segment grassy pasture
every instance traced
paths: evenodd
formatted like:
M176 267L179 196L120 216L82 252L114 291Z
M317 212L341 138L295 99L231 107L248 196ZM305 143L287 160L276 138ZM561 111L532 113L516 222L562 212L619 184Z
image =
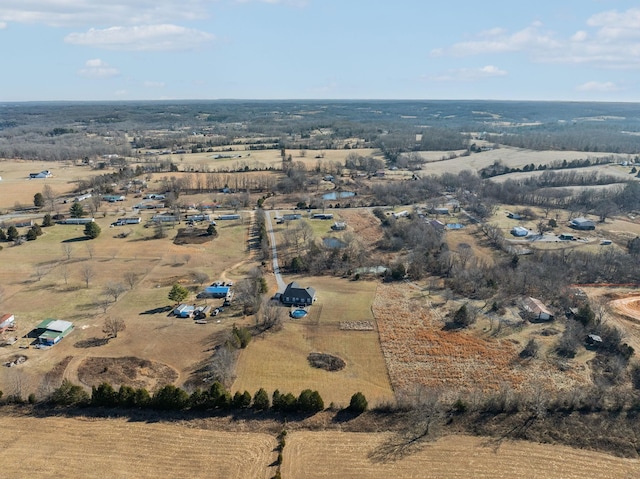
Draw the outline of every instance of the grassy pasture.
M549 164L555 161L594 158L608 156L613 156L625 160L629 160L629 155L619 155L607 153L591 153L576 151L537 151L503 146L498 149L472 154L466 157L461 157L438 162L445 152L430 152L427 156L426 152L420 153L426 158L431 158L435 160L422 166L422 174L429 174L440 175L444 173L457 173L464 170L477 171L490 165L499 160L509 167L518 168L533 163L536 167L540 164Z
M3 477L8 479L27 477L101 478L105 476L123 478L191 477L196 478L222 477L227 478L269 478L275 471L269 466L275 459L276 438L261 433L227 432L199 429L178 424L134 422L117 419L102 420L86 419L15 417L2 416L0 420L0 427L3 431L4 446L0 454L3 464Z
M392 400L393 396L378 339L377 331L344 331L339 329L340 321L373 320L371 304L376 293L377 282L361 281L357 282L327 277L296 278L301 284L314 286L319 298L316 304L310 308L310 315L302 320L285 319L283 330L254 339L242 353L237 368L237 378L231 390L247 390L253 393L262 386L268 391L278 390L297 394L304 388L318 389L327 406L331 402L347 406L352 394L358 391L363 392L371 404ZM330 353L341 357L347 364L343 370L334 373L310 367L306 357L312 352ZM284 278L288 281L294 278Z
M511 441L495 441L469 436L446 436L432 443L427 443L415 448L412 454L393 460L392 454L386 454L393 436L381 433L355 433L332 431L321 432L295 431L287 436L282 473L283 477L328 478L411 478L445 478L509 479L513 478L532 479L560 478L567 479L615 479L636 477L640 464L637 460L623 459L591 451L575 449L564 446Z
M74 188L77 180L111 172L113 169L95 170L87 166L74 165L70 162L35 161L0 159L0 199L0 209L12 208L17 203L28 206L33 206L33 198L35 194L42 191L44 186L49 185L59 195L69 194ZM36 173L44 170L50 170L54 176L44 179L29 179L29 173Z

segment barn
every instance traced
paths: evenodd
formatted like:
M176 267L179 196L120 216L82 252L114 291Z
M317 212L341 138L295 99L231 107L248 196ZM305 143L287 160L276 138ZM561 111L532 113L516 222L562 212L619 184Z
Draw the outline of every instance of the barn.
M73 330L73 323L68 321L58 320L49 318L44 320L37 327L38 333L38 343L44 345L51 346L57 343Z

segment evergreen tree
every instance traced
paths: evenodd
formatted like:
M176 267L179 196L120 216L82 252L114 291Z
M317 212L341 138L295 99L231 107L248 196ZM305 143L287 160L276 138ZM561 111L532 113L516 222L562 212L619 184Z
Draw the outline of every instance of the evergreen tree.
M366 411L368 406L368 403L365 397L361 392L357 392L351 397L350 404L348 408L350 411L358 414L362 413Z
M44 197L41 192L40 194L39 192L34 195L34 206L38 207L39 208L43 207L45 203Z
M97 387L92 387L91 405L99 407L112 407L116 406L117 402L117 394L113 387L108 383L104 382Z
M253 401L253 408L257 410L265 410L269 409L270 404L269 397L266 391L262 387L254 394Z
M14 241L20 237L19 233L16 227L12 225L7 229L7 233L6 236L9 241Z
M26 239L29 241L32 241L37 239L37 235L35 231L31 228L32 229L29 229L26 235Z
M85 225L84 231L84 235L90 238L90 239L94 239L98 237L100 235L101 231L101 230L98 224L94 222L90 222Z
M84 216L85 212L82 206L79 202L74 202L76 203L73 203L70 209L70 216L73 218L79 218Z
M184 287L176 283L172 288L168 295L168 298L175 303L179 303L186 299L190 292Z

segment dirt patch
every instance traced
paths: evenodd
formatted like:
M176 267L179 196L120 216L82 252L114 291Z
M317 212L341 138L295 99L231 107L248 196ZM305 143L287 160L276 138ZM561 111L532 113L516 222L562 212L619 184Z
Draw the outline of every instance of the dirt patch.
M313 352L308 355L309 364L313 367L326 370L327 371L338 371L343 369L346 365L345 361L338 357L330 354Z
M178 230L178 231L176 236L174 240L174 244L178 245L193 244L202 244L213 240L217 236L213 235L209 235L205 229L191 228L182 228Z
M136 388L144 388L153 391L165 385L173 383L178 378L178 374L175 370L164 364L158 362L132 357L115 358L95 357L84 360L78 368L78 379L87 386L97 386L106 381L116 388L124 384Z
M4 364L7 367L14 367L22 364L27 361L28 357L24 355L17 354L10 357L8 359Z

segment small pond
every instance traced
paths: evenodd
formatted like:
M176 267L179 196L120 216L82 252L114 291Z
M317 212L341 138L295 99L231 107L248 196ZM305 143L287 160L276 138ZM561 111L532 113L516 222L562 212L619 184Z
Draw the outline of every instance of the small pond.
M333 192L327 193L322 195L323 200L335 200L339 199L352 197L355 196L355 192L347 191L337 192Z
M333 249L338 249L346 247L346 243L341 240L333 237L323 238L323 243L325 247Z

